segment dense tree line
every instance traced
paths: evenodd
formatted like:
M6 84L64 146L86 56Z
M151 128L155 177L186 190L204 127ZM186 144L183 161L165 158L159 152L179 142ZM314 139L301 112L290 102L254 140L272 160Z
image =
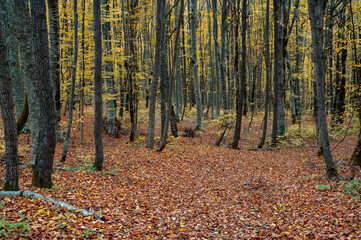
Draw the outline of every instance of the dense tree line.
M30 128L32 144L33 185L39 187L51 187L51 175L56 141L64 143L62 162L66 159L73 118L73 107L78 104L80 118L84 116L84 105L95 103L94 132L96 154L94 168L101 171L103 163L102 129L105 125L107 133L114 137L119 137L120 127L125 115L129 114L131 128L129 140L134 141L138 133L137 125L140 106L148 108L149 121L147 147L154 148L157 100L160 104L161 134L160 151L166 146L169 126L174 137L179 136L177 124L188 110L196 108L195 131L205 131L203 124L204 118L221 118L228 115L234 123L234 136L232 147L237 150L241 133L242 117L247 115L252 119L257 112L264 113L263 132L259 148L264 146L267 133L267 120L272 119L272 146L277 147L277 140L286 134L286 115L290 112L293 124L301 125L302 116L313 112L317 132L318 152L325 157L328 176L337 176L336 166L333 160L328 137L328 117L333 129L340 128L348 115L358 114L361 120L360 96L361 68L361 27L360 2L355 0L229 0L158 0L154 1L94 0L69 1L65 0L30 0L0 0L1 7L0 20L0 63L1 107L5 131L7 168L5 190L18 189L16 127L22 129L29 116L29 121L25 128ZM361 166L361 134L352 159L354 163ZM68 121L64 139L60 116L67 113Z

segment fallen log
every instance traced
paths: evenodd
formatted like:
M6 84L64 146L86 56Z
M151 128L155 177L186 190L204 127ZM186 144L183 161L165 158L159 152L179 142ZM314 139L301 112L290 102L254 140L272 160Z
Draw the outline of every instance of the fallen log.
M105 217L98 213L91 212L81 208L75 207L62 201L58 200L48 197L35 193L31 191L0 191L0 197L8 197L23 196L32 199L43 199L43 200L51 202L57 205L65 208L71 212L75 213L79 212L84 216L86 217L95 215L99 220L105 221Z

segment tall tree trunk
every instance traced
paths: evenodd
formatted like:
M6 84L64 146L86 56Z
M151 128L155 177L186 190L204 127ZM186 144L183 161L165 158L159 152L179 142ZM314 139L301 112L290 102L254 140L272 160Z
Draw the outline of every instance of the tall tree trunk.
M129 91L129 110L131 125L131 131L129 141L134 142L137 131L137 116L136 118L137 112L137 83L135 80L135 75L137 68L137 63L136 61L137 57L136 48L134 39L136 38L136 23L137 21L136 16L138 4L138 0L132 0L128 2L128 10L130 15L128 18L129 25L128 23L129 35L126 44L128 44L128 50L127 54L129 57L127 64L127 75Z
M162 25L164 20L163 13L161 8L162 4L162 0L157 0L157 4L156 25L156 36L155 55L154 59L155 59L153 74L153 78L151 86L150 100L149 107L149 113L148 134L147 147L152 149L154 146L154 137L155 115L156 101L158 85L160 68L161 45L165 43L165 38Z
M267 0L266 12L265 29L264 33L265 43L265 54L266 74L266 94L265 109L265 113L263 123L263 131L261 140L258 146L258 148L262 148L265 142L267 131L268 114L270 102L270 98L271 70L270 54L269 33L269 16L270 16L269 12L270 4L270 0Z
M31 12L33 27L33 35L35 64L35 75L38 83L40 106L40 116L38 146L39 150L33 171L32 185L37 187L48 188L52 186L51 176L56 143L56 117L55 106L49 69L50 71L48 40L48 35L46 13L46 3L42 0L31 0Z
M309 13L311 25L312 41L314 53L315 73L315 78L317 89L317 101L318 111L319 131L321 135L321 142L324 156L327 168L327 174L329 177L333 177L337 176L336 164L334 163L329 143L329 142L326 113L325 110L325 96L324 92L325 80L325 73L326 69L325 62L326 56L324 46L323 36L325 9L326 11L327 0L309 0L308 3Z
M213 20L213 37L214 41L215 61L215 82L216 90L215 88L216 94L216 111L215 118L218 119L220 114L220 82L219 78L220 66L220 55L218 37L218 29L217 10L217 0L212 0Z
M59 11L59 0L48 0L49 19L50 45L50 73L51 79L53 86L53 93L55 101L56 112L57 120L56 118L57 123L56 134L58 142L63 140L63 135L61 123L61 102L60 97L61 99L60 92L60 34Z
M93 0L94 18L94 38L95 44L94 77L94 95L95 105L94 128L95 156L95 160L93 165L97 171L101 171L103 166L104 157L103 152L102 122L103 105L102 92L102 42L101 21L101 17L100 0Z
M170 83L167 55L166 33L167 29L166 22L166 15L167 9L165 0L161 0L158 6L156 7L160 9L162 18L161 21L161 34L163 38L161 41L160 50L160 65L159 69L160 73L160 93L161 115L161 127L162 139L167 139L168 128L167 115L167 103L168 95L171 94L169 87Z
M213 54L211 53L215 50L213 49L212 48L212 33L211 12L210 0L207 0L206 3L207 3L208 21L208 31L209 39L208 46L209 50L210 68L210 78L209 83L210 89L208 95L209 95L208 99L209 103L208 102L208 107L211 107L211 117L212 119L216 116L214 116L215 98L215 86L214 67Z
M173 61L168 89L167 102L167 111L164 128L162 130L162 140L160 145L158 149L157 150L161 152L164 148L167 142L168 123L170 120L172 134L174 137L178 137L178 132L176 120L176 117L172 103L172 94L173 84L174 84L177 65L177 60L179 52L179 46L180 30L182 22L184 9L184 0L180 0L180 14L178 17L177 26L175 36L175 47L174 52ZM162 16L165 16L165 12L163 12Z
M30 121L31 137L31 158L30 162L33 167L37 158L38 150L39 125L40 119L40 104L38 96L39 95L37 85L37 80L35 77L35 65L34 54L33 35L33 31L31 23L32 21L30 16L29 1L27 0L15 0L15 9L17 22L18 26L23 26L18 28L19 50L19 54L21 62L21 66L22 74L24 78L24 83L27 90L28 96Z
M220 76L221 86L222 92L221 90L223 101L224 111L228 110L228 102L226 80L226 61L227 55L226 42L226 38L227 18L228 13L227 6L228 0L223 0L222 9L222 14L221 35L221 44L220 65Z
M105 80L107 88L106 87L107 95L107 113L108 117L107 128L107 133L115 137L119 134L116 132L116 96L114 78L114 69L113 62L109 60L105 60ZM102 30L103 30L104 47L106 55L112 55L111 32L111 21L109 20L110 16L110 11L109 0L102 0L102 3L104 15L105 18L109 18L104 21ZM110 60L110 57L106 58Z
M0 12L3 16L4 22L4 27L6 36L9 61L10 71L12 82L12 87L14 96L16 112L17 117L19 117L22 107L24 100L24 94L23 77L21 73L19 61L19 45L16 33L21 26L18 26L15 18L14 9L14 0L7 1L3 0L0 0L1 7Z
M190 32L191 42L191 55L192 75L193 79L195 96L197 108L197 118L196 129L199 130L203 130L203 109L202 105L201 92L199 80L199 71L198 67L197 50L196 27L197 29L197 0L191 0L190 19L190 26L191 34Z
M0 97L1 113L3 120L4 133L5 143L5 157L6 163L5 182L2 190L9 191L16 191L19 189L18 176L18 151L17 142L16 125L14 111L14 104L11 83L11 79L9 65L8 52L6 44L6 40L3 17L0 15Z
M242 59L240 73L240 84L238 78L239 75L238 70L238 34L239 18L240 20L239 13L239 8L240 0L237 0L235 7L236 18L235 35L235 69L237 70L236 74L237 80L237 114L235 130L234 139L232 147L237 150L240 137L242 120L243 110L245 97L244 99L246 75L246 64L247 50L246 45L247 23L247 0L242 0Z
M74 93L75 89L76 73L77 69L78 49L78 17L77 4L77 0L74 0L74 51L72 71L72 76L70 92L70 96L68 108L68 121L63 149L62 155L60 161L61 162L65 162L68 150L73 118L73 111Z
M282 51L283 47L282 34L282 24L281 5L283 0L279 1L274 1L274 80L273 78L274 86L274 93L273 114L273 118L272 141L272 146L276 148L277 142L277 136L279 133L279 117L280 101L282 101L280 91L284 90L279 86L283 79L283 56Z

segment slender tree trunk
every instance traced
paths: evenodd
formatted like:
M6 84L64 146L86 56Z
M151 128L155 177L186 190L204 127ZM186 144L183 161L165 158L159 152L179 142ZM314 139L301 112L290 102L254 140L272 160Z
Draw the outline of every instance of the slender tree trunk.
M246 76L246 57L247 52L246 45L246 41L247 19L247 0L242 0L242 58L240 74L240 81L238 78L239 74L238 69L238 55L239 49L238 51L239 45L238 40L239 30L238 32L239 26L239 10L240 0L237 0L235 6L235 15L236 19L235 30L235 64L237 87L237 99L236 97L237 105L237 113L235 131L234 136L234 140L231 148L237 149L240 137L243 111L244 103L244 96Z
M267 0L266 13L266 18L264 35L265 41L265 54L266 74L266 94L265 109L265 113L263 121L263 131L261 140L258 146L258 148L262 148L265 142L267 131L268 114L269 110L270 100L270 95L271 75L271 69L270 54L269 33L269 16L270 16L269 12L270 4L270 0Z
M0 98L1 112L3 120L4 133L5 143L5 158L6 162L5 181L3 188L3 190L8 191L15 191L19 190L18 175L18 151L17 142L16 125L14 111L14 104L11 83L11 79L9 65L8 52L6 44L6 40L3 17L0 15Z
M104 157L103 152L102 124L103 103L102 94L102 42L101 21L101 17L100 0L93 0L94 28L95 53L94 68L94 91L95 107L94 126L95 152L95 160L93 165L97 171L101 171L103 166Z
M105 80L107 88L106 87L107 95L107 114L108 118L107 127L107 132L112 136L116 137L118 134L116 131L116 96L114 78L114 68L112 60L106 60L105 63ZM111 23L109 19L110 17L110 11L109 0L102 0L103 12L104 12L103 16L108 19L104 21L103 26L103 31L104 47L106 55L112 55L111 32ZM106 58L110 59L110 57Z
M216 109L215 118L218 119L220 114L220 82L219 78L220 66L220 55L218 37L218 29L217 10L217 0L212 0L213 18L213 37L214 41L215 61L215 77L216 95L216 101L215 99L216 105Z
M153 74L153 78L151 86L150 100L149 107L149 113L148 134L147 147L152 149L154 146L154 137L155 117L156 99L158 86L160 66L161 45L165 43L165 36L163 36L164 32L162 31L163 13L161 6L161 0L157 0L157 4L156 27L156 36L155 55L154 59L155 59Z
M210 0L207 0L206 3L207 3L208 21L208 31L209 39L208 46L209 50L210 68L210 78L209 83L210 89L208 95L209 95L208 99L209 103L208 102L208 107L211 107L211 116L212 120L215 116L214 114L215 100L215 89L214 91L215 86L214 67L213 56L212 51L213 53L214 49L212 49L212 33L211 12Z
M74 0L74 51L72 71L72 76L70 92L70 96L68 108L68 121L63 149L62 155L60 161L61 162L65 162L67 155L69 144L71 132L73 117L73 107L74 97L75 85L77 68L78 52L78 17L77 4L77 0Z
M32 185L37 187L48 188L52 186L51 176L56 143L56 116L53 92L50 75L50 70L48 40L48 34L46 16L46 3L42 0L31 0L31 12L33 27L34 57L35 55L35 75L38 83L40 106L39 141L38 149L39 149L33 172Z
M279 133L278 129L279 125L279 120L278 122L279 114L279 110L280 104L278 102L283 101L280 96L280 91L282 91L282 87L280 90L279 84L283 81L283 75L282 71L283 67L283 56L282 51L283 47L282 34L282 30L281 23L282 25L281 5L283 0L278 1L274 1L274 80L273 78L274 86L274 95L273 114L273 118L272 141L272 146L276 148L277 142L277 136Z
M162 139L167 139L168 129L167 114L167 101L168 97L171 93L169 88L170 82L167 55L166 33L167 29L166 16L167 9L166 8L166 0L161 0L158 6L156 7L160 9L160 13L162 17L161 22L161 34L163 38L161 41L160 50L160 65L159 69L160 73L160 93L161 115L161 127Z
M191 42L191 56L192 74L194 86L195 96L197 108L197 118L196 129L202 131L203 129L203 109L202 105L201 92L199 80L199 71L198 67L197 50L196 27L197 29L197 0L191 0L190 18Z
M326 113L325 110L325 96L324 92L325 80L325 70L326 72L325 61L326 58L323 40L324 19L327 2L327 0L309 0L308 5L309 9L309 13L311 24L312 41L314 53L315 71L315 78L317 89L317 101L318 111L319 131L321 135L321 142L325 160L327 168L327 174L329 177L333 177L337 176L336 164L333 160L329 143L329 142Z
M61 102L60 97L61 99L60 92L60 34L59 11L59 0L48 0L49 19L50 45L50 73L51 79L53 86L53 94L55 99L55 103L57 120L56 136L58 141L63 141L63 135L61 123Z
M82 3L82 38L81 42L82 54L82 71L81 90L81 99L80 108L81 106L80 115L80 122L81 140L81 144L83 144L84 140L84 103L85 99L84 98L85 78L85 70L86 72L85 65L85 15L86 7L85 0L83 0Z
M127 63L127 75L129 91L129 110L131 125L131 131L129 141L134 142L137 131L137 116L136 118L137 112L137 82L133 80L135 80L135 75L137 67L137 61L136 63L137 58L135 46L136 42L134 40L136 37L136 16L138 4L138 0L131 0L128 4L128 10L130 15L128 19L129 23L129 37L127 42L128 46L128 53L129 59Z
M221 35L221 44L220 65L220 74L222 94L224 110L228 110L228 102L226 80L226 60L227 56L226 41L226 37L227 17L228 14L227 7L228 0L223 0L222 10L222 14Z

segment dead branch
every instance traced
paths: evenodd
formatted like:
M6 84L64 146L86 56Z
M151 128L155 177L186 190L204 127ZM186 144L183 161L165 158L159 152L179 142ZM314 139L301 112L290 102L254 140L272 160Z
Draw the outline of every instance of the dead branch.
M23 196L32 199L42 199L46 201L51 202L68 210L71 212L75 213L79 212L84 216L86 217L95 215L99 220L105 221L105 217L98 213L94 213L81 208L75 207L62 201L58 200L48 197L35 193L31 191L0 191L0 197L8 197Z

